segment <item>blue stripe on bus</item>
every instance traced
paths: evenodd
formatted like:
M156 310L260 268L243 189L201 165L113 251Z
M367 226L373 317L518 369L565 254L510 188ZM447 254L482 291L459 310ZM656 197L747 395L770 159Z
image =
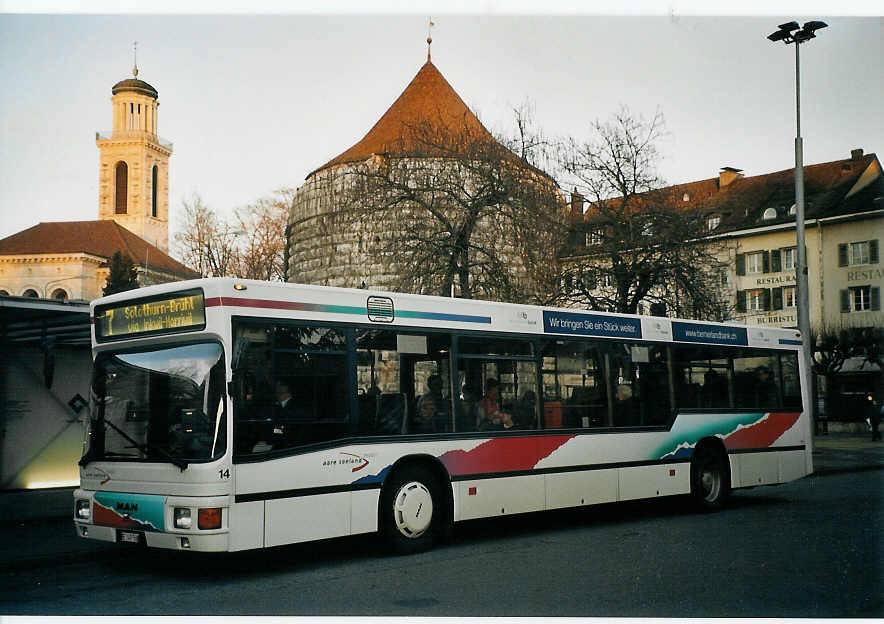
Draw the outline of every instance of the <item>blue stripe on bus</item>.
M394 313L401 318L417 318L430 320L451 321L476 323L491 324L492 320L490 316L465 315L459 314L414 311L410 310L399 310Z

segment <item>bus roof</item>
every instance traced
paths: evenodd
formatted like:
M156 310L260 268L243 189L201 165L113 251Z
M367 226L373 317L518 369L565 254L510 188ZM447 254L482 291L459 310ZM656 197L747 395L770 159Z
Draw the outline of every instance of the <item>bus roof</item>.
M791 329L601 312L569 308L561 308L346 288L227 278L206 278L152 286L96 299L90 304L93 318L97 307L137 299L155 299L175 292L202 289L207 309L218 308L238 316L280 317L386 326L401 326L532 334L562 337L572 336L795 349L801 346L800 332Z

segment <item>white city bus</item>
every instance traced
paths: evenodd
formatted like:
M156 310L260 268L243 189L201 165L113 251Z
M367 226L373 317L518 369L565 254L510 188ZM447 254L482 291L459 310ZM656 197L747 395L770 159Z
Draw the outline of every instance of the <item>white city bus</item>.
M720 508L731 489L783 483L811 474L810 425L802 407L808 399L797 331L369 291L227 279L207 279L148 287L92 302L94 368L91 392L91 418L74 503L75 532L84 538L199 551L237 551L378 531L398 553L426 549L456 521L682 494L702 508Z

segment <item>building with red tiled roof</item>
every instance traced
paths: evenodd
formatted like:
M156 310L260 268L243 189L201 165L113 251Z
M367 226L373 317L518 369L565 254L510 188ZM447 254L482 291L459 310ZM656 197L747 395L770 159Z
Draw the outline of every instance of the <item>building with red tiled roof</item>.
M137 66L135 77L118 82L112 88L113 131L96 135L96 143L100 151L98 212L99 220L71 222L44 222L0 240L0 295L42 298L91 300L101 295L109 269L109 261L117 251L129 257L137 268L141 285L188 279L200 276L168 255L168 160L173 146L157 136L158 93L150 84L137 79Z
M196 278L200 275L169 256L165 252L111 220L71 222L44 222L0 240L0 294L17 295L46 298L79 299L88 300L99 296L107 276L110 259L117 250L131 258L139 272L139 282L143 285Z
M794 169L747 177L739 169L725 167L717 177L663 188L663 195L685 210L699 211L705 220L708 239L722 248L721 260L726 268L720 277L724 299L729 302L732 320L753 325L797 328L796 253ZM884 327L884 314L881 307L881 292L884 287L884 270L880 250L884 234L884 176L878 156L854 149L849 158L805 166L805 220L811 329ZM876 388L881 383L876 366L853 361L837 380L833 396L842 396L844 406L851 406L856 388ZM572 213L583 214L582 224L575 228L567 254L578 259L592 256L592 233L602 224L599 212L590 207L584 214L579 204Z

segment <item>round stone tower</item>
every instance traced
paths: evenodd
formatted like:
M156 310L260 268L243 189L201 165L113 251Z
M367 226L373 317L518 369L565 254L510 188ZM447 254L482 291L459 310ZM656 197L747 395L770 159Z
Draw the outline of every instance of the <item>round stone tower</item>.
M355 219L353 204L359 202L358 196L348 192L353 184L366 177L366 168L383 167L390 163L408 161L416 168L443 168L451 166L453 161L428 151L421 137L416 138L415 128L428 127L444 143L447 137L453 137L457 146L465 146L460 158L468 158L472 145L488 145L505 160L513 162L515 167L522 167L516 156L497 142L429 59L387 111L360 141L308 175L303 185L297 190L291 209L288 232L288 279L293 282L335 286L399 290L411 287L397 285L398 278L403 272L402 259L389 252L388 242L410 224L381 210L366 216L364 211ZM506 270L518 281L525 277L525 264L515 248L515 237L496 236L491 232L505 229L486 221L476 224L477 236L483 236L485 244L495 246L498 257L505 259ZM463 179L464 188L471 186L471 181ZM535 179L545 179L545 174L539 173ZM455 284L451 293L458 295Z

